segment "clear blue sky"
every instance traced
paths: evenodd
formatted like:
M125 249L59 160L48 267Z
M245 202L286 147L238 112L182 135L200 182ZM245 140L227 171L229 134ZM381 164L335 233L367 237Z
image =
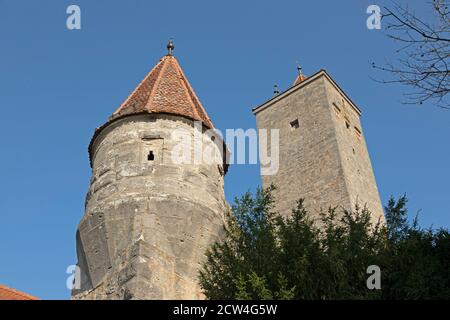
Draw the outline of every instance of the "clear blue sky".
M76 264L75 231L84 209L84 199L90 177L87 148L95 127L101 125L166 51L165 46L169 37L175 38L175 54L217 128L255 128L255 120L250 109L271 96L274 82L284 91L296 77L295 61L300 60L307 75L325 68L363 111L362 122L383 203L392 195L408 194L411 214L421 210L421 226L450 227L450 149L450 112L427 105L419 107L401 105L402 87L377 84L369 78L373 73L369 61L382 61L393 56L395 47L382 31L369 31L366 27L366 7L373 2L382 5L383 1L286 1L141 1L44 0L36 1L0 0L0 96L1 124L0 128L2 181L0 187L0 282L43 298L68 299L70 293L65 287L67 265ZM260 184L259 170L256 165L232 166L226 178L226 193L229 200ZM77 3L82 9L82 31L66 30L66 7ZM408 1L422 13L421 1Z

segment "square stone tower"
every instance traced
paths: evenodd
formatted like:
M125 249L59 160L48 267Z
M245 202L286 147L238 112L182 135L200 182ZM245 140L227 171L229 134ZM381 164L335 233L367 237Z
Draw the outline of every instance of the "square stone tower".
M267 187L273 184L278 188L274 193L276 210L283 215L290 214L298 199L304 198L306 206L316 218L319 211L338 206L348 209L353 209L357 203L361 206L367 205L373 215L373 221L384 220L383 211L360 121L361 111L342 90L326 71L322 70L308 78L300 74L292 87L259 106L253 109L259 129L267 129L269 133L273 129L279 129L279 169L275 174L262 176L263 186ZM267 148L270 155L273 146L268 145Z

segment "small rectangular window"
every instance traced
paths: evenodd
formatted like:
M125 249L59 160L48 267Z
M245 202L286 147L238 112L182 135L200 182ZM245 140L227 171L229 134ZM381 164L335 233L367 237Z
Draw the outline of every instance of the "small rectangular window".
M354 126L355 132L358 138L361 138L362 134L361 130L355 126L355 128Z
M290 125L292 129L296 129L299 128L299 123L298 119L296 119L292 121L291 120Z
M142 137L142 144L140 152L140 164L145 165L143 164L150 165L158 165L163 163L164 149L164 138L154 138L147 135L144 137Z

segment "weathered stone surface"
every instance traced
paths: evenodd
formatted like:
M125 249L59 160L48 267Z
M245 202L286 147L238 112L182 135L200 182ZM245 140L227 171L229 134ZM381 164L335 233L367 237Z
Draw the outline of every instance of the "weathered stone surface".
M340 206L351 210L357 202L362 206L367 204L373 215L373 220L384 219L383 212L371 164L361 126L359 109L352 103L325 72L321 71L309 79L305 80L284 93L255 109L257 124L259 129L279 129L280 138L279 145L279 170L276 174L262 176L263 186L267 187L273 183L279 188L275 191L277 211L288 216L299 198L304 198L307 207L315 218L319 210L326 210L330 207ZM298 120L298 129L290 124Z
M82 271L82 288L73 292L73 299L197 299L202 297L198 282L198 270L205 257L205 253L210 244L220 238L223 226L224 213L227 208L224 193L222 164L177 164L172 161L171 152L179 141L173 138L172 133L179 128L194 133L193 122L182 117L167 115L148 115L129 116L115 121L101 131L93 143L93 174L87 197L85 214L80 223L77 234L77 244L78 264ZM199 133L205 143L211 143L210 137ZM155 156L149 161L150 151Z

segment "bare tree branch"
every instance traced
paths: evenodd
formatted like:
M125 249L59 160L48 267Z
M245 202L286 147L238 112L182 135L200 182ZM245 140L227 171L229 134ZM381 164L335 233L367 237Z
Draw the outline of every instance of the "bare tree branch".
M378 81L384 83L397 83L407 86L411 91L404 94L405 99L404 103L411 104L420 104L429 101L442 108L450 109L450 105L447 95L450 90L449 70L448 65L450 61L450 16L448 0L432 0L430 4L436 21L426 22L407 7L394 2L391 8L385 7L382 17L383 23L387 23L385 29L388 37L401 45L396 51L399 56L395 63L387 62L383 65L372 63L372 67L389 75L391 78Z

